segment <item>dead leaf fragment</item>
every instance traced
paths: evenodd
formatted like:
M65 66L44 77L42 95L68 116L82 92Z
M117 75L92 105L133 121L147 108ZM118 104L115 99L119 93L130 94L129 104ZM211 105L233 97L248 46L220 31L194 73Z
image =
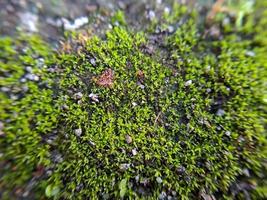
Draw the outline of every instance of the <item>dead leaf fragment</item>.
M108 88L112 87L114 80L114 72L113 70L109 68L110 69L106 69L97 79L96 77L96 84L100 86L106 87L110 87Z

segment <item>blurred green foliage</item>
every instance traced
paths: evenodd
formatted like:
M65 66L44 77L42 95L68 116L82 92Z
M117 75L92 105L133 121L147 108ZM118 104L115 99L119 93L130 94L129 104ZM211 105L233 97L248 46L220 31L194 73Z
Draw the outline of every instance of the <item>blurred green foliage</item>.
M135 32L128 27L123 12L118 12L111 20L114 28L106 32L106 37L93 36L82 42L78 33L73 33L70 39L70 49L56 52L36 36L22 36L17 39L0 38L0 84L2 89L0 101L0 117L3 124L3 133L0 137L0 183L3 200L24 194L30 190L33 199L140 199L153 199L170 197L176 199L195 199L205 195L215 196L219 199L243 199L249 194L254 199L266 198L266 190L266 112L266 44L267 24L266 3L259 1L254 5L254 14L243 13L242 22L235 28L236 20L226 24L221 21L213 23L221 27L220 40L204 34L203 25L198 22L198 13L176 3L170 13L164 13L161 18L153 22L146 32ZM27 72L26 66L30 66L33 73L41 79L21 81ZM98 83L110 78L106 74L107 70L112 71L112 86L107 87ZM234 193L233 189L236 184L240 188L242 184L247 186ZM152 31L157 25L162 32L156 34ZM171 26L175 27L173 33L164 30Z

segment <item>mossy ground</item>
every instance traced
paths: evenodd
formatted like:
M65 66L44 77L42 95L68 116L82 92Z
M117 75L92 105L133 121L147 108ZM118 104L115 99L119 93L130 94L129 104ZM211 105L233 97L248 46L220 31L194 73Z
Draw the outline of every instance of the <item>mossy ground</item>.
M0 106L1 126L0 151L1 155L0 184L3 199L15 198L36 199L54 198L59 199L158 199L195 199L208 198L228 199L263 198L266 193L266 135L265 131L266 121L266 29L266 4L258 0L254 13L243 16L241 24L237 24L234 17L226 24L219 18L209 29L199 22L197 13L181 5L175 4L171 13L163 12L160 19L154 18L145 31L136 31L129 27L122 12L118 12L111 20L113 27L102 37L96 35L73 33L57 52L53 50L38 37L22 36L15 40L10 38L2 38L0 42L1 56L1 97ZM214 26L219 28L219 34L211 34Z

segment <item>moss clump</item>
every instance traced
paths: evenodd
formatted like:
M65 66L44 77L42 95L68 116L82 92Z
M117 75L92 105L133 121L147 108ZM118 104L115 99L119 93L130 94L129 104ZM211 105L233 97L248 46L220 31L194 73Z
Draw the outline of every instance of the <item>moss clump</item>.
M156 21L147 29L161 31L136 32L128 28L121 12L113 18L111 22L120 22L107 32L105 37L84 37L75 33L63 47L61 53L52 52L39 38L21 38L15 41L5 38L1 39L1 84L2 88L0 105L2 126L1 145L1 185L4 200L14 195L37 199L47 197L63 199L114 199L123 198L136 199L140 198L155 199L159 198L192 199L215 196L222 199L233 198L244 198L257 183L265 185L256 178L263 177L266 136L264 132L266 101L264 82L266 77L266 65L264 61L265 43L260 40L263 29L255 35L249 30L265 21L254 22L255 15L248 16L247 22L253 22L235 30L220 24L223 37L215 40L205 34L198 23L196 14L180 6L174 6L175 10L169 14L164 12L162 20ZM258 198L265 193L264 186L257 192L251 193L251 197ZM169 26L175 27L173 31L169 30Z

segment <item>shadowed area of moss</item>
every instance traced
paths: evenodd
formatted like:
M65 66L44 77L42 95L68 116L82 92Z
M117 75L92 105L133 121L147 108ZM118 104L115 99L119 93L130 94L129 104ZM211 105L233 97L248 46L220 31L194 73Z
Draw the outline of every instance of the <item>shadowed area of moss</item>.
M145 32L135 31L128 27L122 12L118 12L111 20L113 28L107 31L104 37L75 33L63 44L61 49L55 52L37 37L22 37L16 40L5 38L0 39L1 89L0 113L1 121L0 150L1 156L0 185L3 190L2 198L7 199L14 196L27 198L84 199L195 199L200 198L243 199L249 196L255 199L263 198L266 191L266 160L266 129L266 64L265 59L266 47L264 27L267 27L265 15L264 3L258 2L255 6L258 13L245 16L238 28L234 19L227 24L220 21L215 23L221 33L214 36L211 28L205 32L203 24L199 23L196 12L175 3L171 12L163 12L160 19L155 18Z

